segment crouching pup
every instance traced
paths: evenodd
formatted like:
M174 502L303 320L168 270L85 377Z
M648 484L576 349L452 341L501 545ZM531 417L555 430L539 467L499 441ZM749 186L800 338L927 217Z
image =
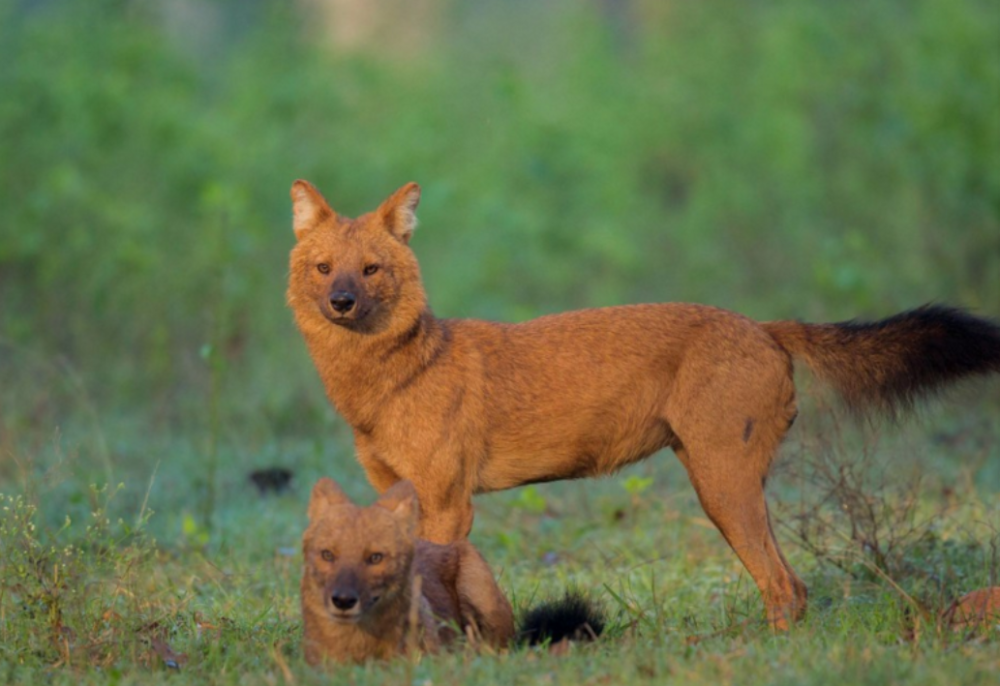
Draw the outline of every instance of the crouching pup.
M504 648L515 635L512 607L497 585L486 562L467 539L441 546L418 539L419 505L413 484L402 480L368 507L355 506L333 480L323 477L314 487L308 509L309 523L303 537L304 566L301 587L305 658L311 665L327 662L352 662L390 658L414 650L434 652L463 632L471 641L481 641L497 649Z

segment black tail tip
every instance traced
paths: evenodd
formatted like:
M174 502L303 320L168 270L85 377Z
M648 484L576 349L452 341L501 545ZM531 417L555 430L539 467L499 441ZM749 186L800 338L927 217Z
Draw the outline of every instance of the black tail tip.
M560 599L547 601L529 610L522 619L519 635L519 643L533 646L548 643L553 644L564 640L577 641L591 641L600 636L605 626L605 615L603 609L580 593L575 591L569 591Z

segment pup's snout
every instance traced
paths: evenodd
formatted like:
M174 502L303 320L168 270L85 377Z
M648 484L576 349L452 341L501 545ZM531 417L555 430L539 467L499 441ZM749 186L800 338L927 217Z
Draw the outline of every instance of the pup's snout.
M331 598L333 605L338 609L344 611L352 609L358 602L358 597L355 595L347 593L334 593Z
M332 293L329 298L332 309L341 314L347 313L355 306L357 299L353 293L345 290L339 290Z

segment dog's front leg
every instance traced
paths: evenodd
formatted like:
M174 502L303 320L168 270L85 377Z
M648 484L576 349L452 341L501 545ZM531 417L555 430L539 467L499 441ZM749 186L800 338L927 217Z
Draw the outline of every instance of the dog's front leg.
M429 449L419 442L412 441L404 450L399 447L402 441L376 443L367 437L355 435L355 444L359 461L373 486L380 494L404 478L412 482L418 493L421 513L420 537L436 543L443 544L466 538L471 530L473 522L472 496L474 487L469 475L475 473L463 457L468 452L453 444L442 445L434 441L427 441L435 448Z
M427 507L422 507L421 525L419 536L424 539L439 544L445 544L468 537L472 527L474 516L470 493L445 503L429 501ZM421 503L425 502L423 493L420 493Z
M387 463L379 457L375 450L362 441L356 441L356 448L359 462L364 470L368 480L375 490L380 494L386 491L403 478Z
M435 543L444 544L467 538L472 528L474 516L472 501L474 486L472 479L476 469L464 458L468 454L475 454L458 446L452 445L436 451L424 460L417 460L408 465L403 477L412 480L417 490L421 505L421 520L420 537Z

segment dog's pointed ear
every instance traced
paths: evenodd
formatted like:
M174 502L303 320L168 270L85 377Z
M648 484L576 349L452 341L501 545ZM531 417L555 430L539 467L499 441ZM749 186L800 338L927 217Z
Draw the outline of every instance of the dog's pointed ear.
M419 203L421 192L420 186L411 181L399 189L380 206L378 212L384 224L391 234L405 244L408 243L417 225L416 209Z
M291 188L291 195L293 206L293 228L297 239L301 239L307 232L323 221L336 215L327 202L315 187L306 180L295 180Z
M308 508L308 517L310 521L317 520L329 507L351 504L351 500L335 481L327 477L323 477L317 481L313 488Z
M381 495L375 504L390 511L396 518L402 522L410 534L415 534L420 520L420 507L417 492L411 481L399 481Z

